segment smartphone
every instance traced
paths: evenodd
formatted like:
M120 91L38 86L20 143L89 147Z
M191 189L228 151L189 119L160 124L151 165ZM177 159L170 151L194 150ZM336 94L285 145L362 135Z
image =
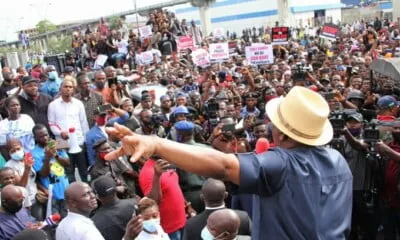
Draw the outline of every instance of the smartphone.
M222 128L222 132L234 132L235 130L235 128L236 124L234 123L230 124L224 124Z
M346 71L347 75L351 75L352 71L352 66L348 66L346 69Z
M56 142L52 140L49 140L47 143L47 148L50 148L48 149L53 148L54 148L56 144Z
M334 92L331 92L327 93L321 93L324 98L328 101L332 100L335 96L336 94Z
M98 106L99 113L100 112L107 112L111 110L112 110L112 105L110 104L106 104L104 105Z

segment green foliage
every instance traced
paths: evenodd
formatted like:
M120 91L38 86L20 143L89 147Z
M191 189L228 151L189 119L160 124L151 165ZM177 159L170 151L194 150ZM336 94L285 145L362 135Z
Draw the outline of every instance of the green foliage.
M114 16L112 17L108 20L110 29L113 30L114 30L118 29L118 25L120 18L119 16Z
M55 53L62 53L68 50L68 51L72 51L72 45L71 47L72 41L72 37L71 35L67 35L60 38L50 37L49 36L48 43L48 52Z
M53 31L57 29L57 26L49 21L49 20L44 19L44 20L39 21L36 25L36 27L38 31L38 33L45 33L46 31L48 32Z

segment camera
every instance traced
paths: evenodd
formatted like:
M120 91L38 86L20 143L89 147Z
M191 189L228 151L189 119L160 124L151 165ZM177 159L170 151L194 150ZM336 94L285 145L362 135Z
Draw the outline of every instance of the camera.
M311 71L311 67L306 66L306 64L302 62L299 63L295 63L297 64L292 67L292 77L294 81L301 81L306 79L307 73Z
M154 125L155 126L160 126L165 119L164 116L163 116L159 114L153 114L152 117L152 122Z

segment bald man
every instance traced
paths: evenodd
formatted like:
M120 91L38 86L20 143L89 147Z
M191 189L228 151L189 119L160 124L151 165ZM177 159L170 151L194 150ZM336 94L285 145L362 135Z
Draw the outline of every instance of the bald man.
M226 188L224 183L220 180L209 178L204 183L201 190L200 198L204 201L205 205L205 210L196 216L189 219L184 227L183 240L200 240L202 239L200 235L202 230L207 224L207 220L210 215L214 212L222 209L226 209L224 201L228 195ZM239 231L239 235L251 235L251 220L246 212L242 211L235 210L236 214L238 215L240 220Z
M27 227L32 221L29 216L27 209L23 207L24 196L19 186L11 185L7 185L2 189L1 194L1 201L2 205L0 209L0 239L5 240L10 239L17 234Z
M81 182L74 182L66 189L65 194L66 201L68 210L69 210L68 215L60 223L56 231L56 240L90 240L94 239L98 240L102 240L104 239L100 232L95 226L93 222L89 217L90 213L97 208L97 201L94 193L89 185L85 183Z
M222 209L214 212L210 215L207 221L207 226L202 229L201 235L202 239L212 239L241 240L245 240L252 238L249 236L242 236L238 235L238 231L240 222L240 219L236 212L230 209Z

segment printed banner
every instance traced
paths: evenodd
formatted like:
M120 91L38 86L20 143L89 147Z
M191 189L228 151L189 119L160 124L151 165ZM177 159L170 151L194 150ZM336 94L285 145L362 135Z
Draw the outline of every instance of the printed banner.
M320 35L321 38L325 38L329 40L333 40L333 41L337 39L339 32L339 27L333 24L325 24L322 29Z
M198 49L191 53L193 61L196 65L204 68L210 65L210 61L209 54L205 49Z
M220 62L227 61L229 58L229 50L228 43L226 42L224 43L220 43L210 44L209 46L209 50L210 58L211 62Z
M139 28L140 37L142 38L146 38L152 36L152 30L151 26L147 25Z
M153 61L154 60L152 51L145 51L147 52L142 52L141 55L142 60L143 64L151 64Z
M190 49L192 51L194 51L196 49L194 45L194 41L193 41L192 37L188 36L181 36L183 37L179 37L178 44L178 50L179 52L183 51L187 51L185 50Z
M273 27L272 30L272 44L275 45L281 45L288 44L289 36L289 28L287 27Z
M229 51L229 55L232 56L236 56L238 55L237 50L238 45L237 41L229 41L228 43Z
M254 65L273 64L274 60L273 51L272 45L258 44L254 44L251 46L249 46L245 48L246 56L247 61L251 64Z

